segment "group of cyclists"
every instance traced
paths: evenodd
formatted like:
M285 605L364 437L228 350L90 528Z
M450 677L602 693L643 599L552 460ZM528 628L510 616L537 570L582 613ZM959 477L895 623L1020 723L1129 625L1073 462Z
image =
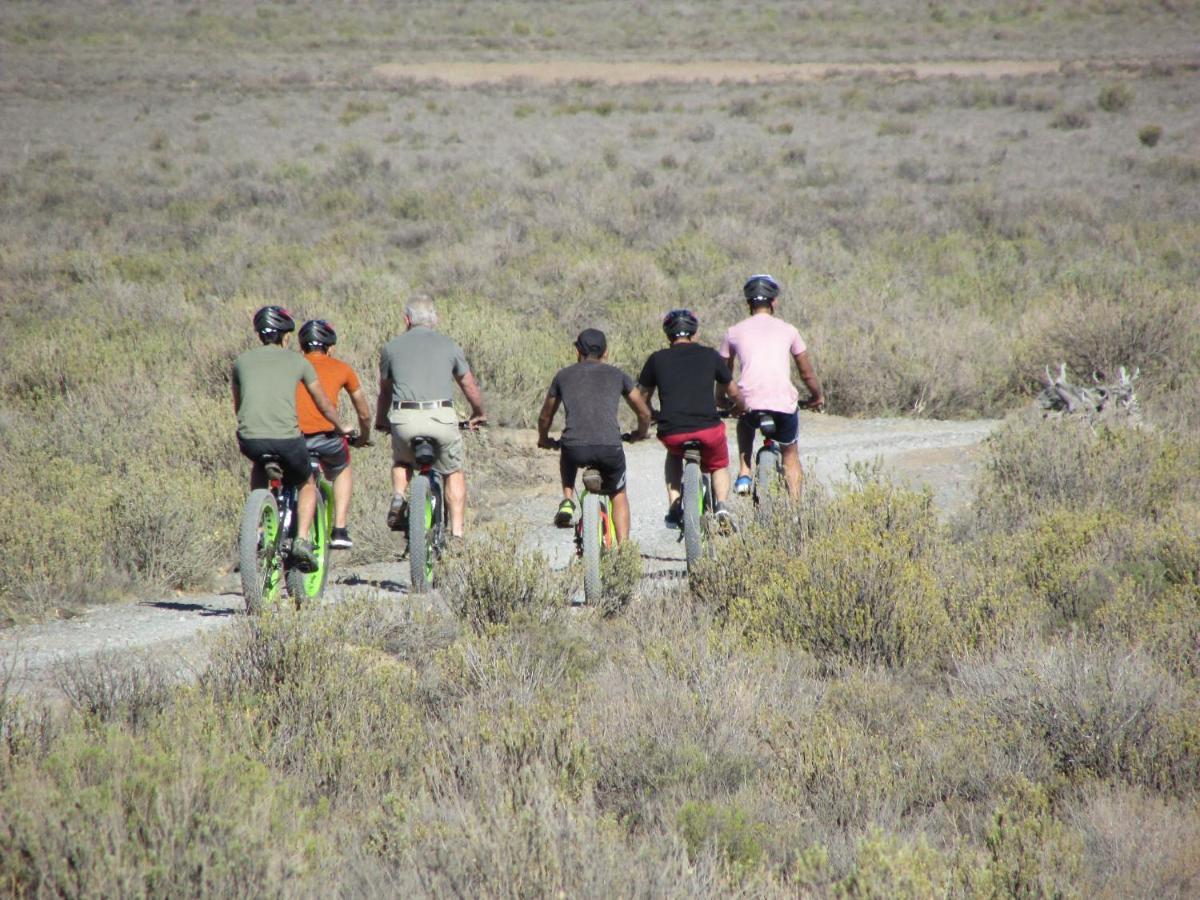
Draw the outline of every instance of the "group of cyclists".
M781 287L769 274L757 274L742 287L749 314L726 331L717 349L698 342L699 316L687 309L671 309L661 323L669 346L650 354L636 380L607 362L607 338L598 328L584 328L573 342L578 361L556 372L537 420L539 448L560 447L561 500L554 514L554 525L570 528L578 512L574 483L581 467L600 471L603 491L611 496L617 541L627 540L630 528L625 461L618 412L622 399L636 415L636 429L624 437L632 442L647 438L652 420L651 399L658 393L657 436L667 451L664 467L668 526L680 528L683 444L700 442L702 471L711 475L716 517L728 522L729 459L722 408L737 416L738 474L731 487L737 493L750 493L754 436L763 414L773 418L789 495L798 499L803 479L798 450L799 408L822 410L825 396L798 330L775 314ZM280 460L286 484L298 488L297 534L307 535L316 509L316 489L309 459L317 458L334 489L334 523L330 546L338 550L353 547L346 524L352 491L349 445L368 446L371 427L391 437L393 494L387 515L388 527L400 532L408 523L406 494L413 467L412 438L429 437L438 451L434 466L445 481L451 546L464 535L467 501L463 439L453 399L456 386L470 406L469 429L487 422L482 393L459 344L440 332L432 298L418 295L405 308L405 331L384 345L380 354L380 387L373 424L360 379L350 366L331 355L338 336L328 320L304 321L298 335L302 354L287 352L297 324L285 308L273 304L256 311L253 322L261 345L236 357L231 378L239 448L252 462L251 488L266 486L261 459L269 454ZM298 538L292 545L292 563L304 572L317 566L310 543ZM337 400L345 389L358 417L357 433L339 423ZM548 432L561 406L566 421L559 441L553 443ZM810 396L802 405L791 378L793 363Z

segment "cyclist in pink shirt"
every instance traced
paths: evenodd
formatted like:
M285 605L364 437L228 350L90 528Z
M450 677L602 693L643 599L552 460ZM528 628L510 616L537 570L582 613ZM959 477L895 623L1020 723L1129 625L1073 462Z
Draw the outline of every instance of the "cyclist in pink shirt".
M751 490L751 463L756 427L762 413L769 413L775 421L776 441L781 447L785 478L790 496L799 499L803 475L797 446L799 395L791 379L791 367L794 362L810 396L802 405L805 409L822 410L825 402L822 388L807 352L806 344L793 326L775 317L775 308L780 289L778 284L769 274L751 276L742 289L751 314L727 330L718 351L732 370L735 358L738 365L737 384L742 393L747 412L738 421L739 474L734 486L735 492L745 494Z

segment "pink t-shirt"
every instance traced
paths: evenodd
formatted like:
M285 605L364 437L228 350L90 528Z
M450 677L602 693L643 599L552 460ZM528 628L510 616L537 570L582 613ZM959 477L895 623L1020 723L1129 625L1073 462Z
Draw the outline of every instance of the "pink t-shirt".
M739 367L738 386L743 393L746 406L751 409L792 412L796 410L799 395L791 379L793 356L806 351L806 345L795 327L769 314L751 315L729 328L723 338L718 352L725 358L736 358Z

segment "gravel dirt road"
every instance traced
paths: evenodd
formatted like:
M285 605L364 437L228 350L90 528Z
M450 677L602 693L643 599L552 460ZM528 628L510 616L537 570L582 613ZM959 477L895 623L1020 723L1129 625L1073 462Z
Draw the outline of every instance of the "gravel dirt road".
M73 618L11 628L0 632L0 677L9 670L16 690L54 690L56 666L64 660L106 653L151 653L158 660L187 669L203 658L203 638L242 616L242 599L231 578L228 591L204 594L177 594L145 601L94 607ZM907 419L856 420L804 413L802 417L801 450L807 477L828 485L845 478L848 464L879 460L898 482L930 487L941 510L952 511L968 499L971 480L978 464L980 443L998 423L988 420L954 422ZM660 579L684 575L684 554L677 532L666 530L662 521L666 503L662 483L663 450L656 440L627 446L633 533L643 552L646 575ZM548 452L537 458L537 472L531 473L528 490L512 493L513 501L491 499L491 508L510 510L519 497L518 520L527 525L527 542L545 551L554 566L566 566L573 551L570 534L549 524L557 500L556 457ZM335 568L325 602L334 603L356 591L373 590L396 596L397 602L409 603L406 562L382 562ZM521 438L533 443L532 433Z

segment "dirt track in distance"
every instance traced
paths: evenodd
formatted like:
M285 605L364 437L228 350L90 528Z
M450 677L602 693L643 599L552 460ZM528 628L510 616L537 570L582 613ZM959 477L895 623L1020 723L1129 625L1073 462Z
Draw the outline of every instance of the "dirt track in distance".
M546 84L561 82L582 81L613 85L626 85L656 82L809 82L837 76L869 75L898 79L922 79L952 77L979 77L991 79L1057 74L1073 62L1056 60L995 60L923 61L900 63L813 63L788 64L744 61L716 60L681 63L649 62L610 62L579 60L512 62L473 62L459 61L380 64L371 70L375 76L388 80L440 81L455 86L523 81ZM1140 66L1139 62L1105 63L1081 61L1080 65L1095 67Z

